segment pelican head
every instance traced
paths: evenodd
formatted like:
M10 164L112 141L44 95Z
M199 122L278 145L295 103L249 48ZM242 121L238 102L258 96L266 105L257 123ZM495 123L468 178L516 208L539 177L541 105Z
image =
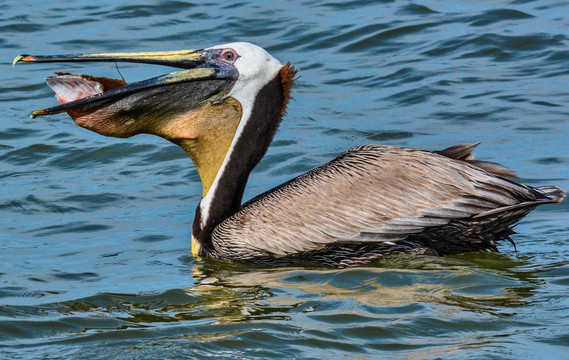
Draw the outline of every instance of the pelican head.
M45 79L62 104L33 112L32 117L67 112L78 125L102 135L124 138L139 134L152 134L160 136L182 147L188 154L196 166L203 184L202 199L197 209L192 236L192 248L198 249L219 222L239 209L248 175L264 155L285 113L296 71L289 63L284 65L262 48L251 43L237 42L196 50L154 52L81 54L48 56L20 55L15 58L13 64L20 62L127 62L162 65L181 69L158 77L128 84L118 79L61 73Z
M155 52L82 54L48 56L20 55L14 59L14 65L19 62L128 62L161 65L182 69L164 75L129 84L115 79L62 73L46 79L62 104L33 112L30 117L67 112L78 125L102 135L124 138L143 133L157 135L183 147L197 166L204 185L203 194L207 193L239 128L252 116L255 101L262 88L281 74L283 82L289 80L294 72L288 64L284 66L264 49L251 43L236 42L203 49ZM288 98L288 87L284 97L276 97L283 114Z

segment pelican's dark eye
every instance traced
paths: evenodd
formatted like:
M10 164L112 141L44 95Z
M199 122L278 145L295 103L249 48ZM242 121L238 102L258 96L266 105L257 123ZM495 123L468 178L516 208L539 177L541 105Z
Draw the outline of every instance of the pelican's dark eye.
M230 62L232 62L236 60L238 56L236 52L235 51L231 49L226 49L222 54L222 58L227 61Z

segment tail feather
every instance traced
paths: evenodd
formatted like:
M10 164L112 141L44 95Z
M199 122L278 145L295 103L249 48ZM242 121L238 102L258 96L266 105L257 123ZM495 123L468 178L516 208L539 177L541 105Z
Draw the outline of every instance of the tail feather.
M449 147L439 151L434 152L452 159L464 161L472 165L482 169L494 175L506 178L512 177L516 178L518 177L515 172L503 165L493 162L487 161L475 160L474 154L472 152L475 147L480 144L480 142L472 144L462 144Z
M447 157L458 160L469 161L474 159L474 155L472 153L473 149L481 143L479 142L472 144L461 144L452 146L439 151L434 151L434 152Z
M562 201L566 195L565 191L555 186L544 186L535 188L534 189L538 198L538 200L542 200L544 202L558 203Z
M505 240L509 242L509 243L513 245L515 251L517 251L517 247L515 243L511 237L509 236L505 236L503 240Z

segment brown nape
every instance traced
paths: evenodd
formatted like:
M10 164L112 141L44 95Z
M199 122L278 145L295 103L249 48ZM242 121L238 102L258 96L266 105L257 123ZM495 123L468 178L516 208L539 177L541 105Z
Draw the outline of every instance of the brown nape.
M194 238L202 247L202 255L207 253L212 246L211 239L211 234L217 225L239 210L245 187L250 173L263 157L267 150L277 130L286 110L286 105L290 99L290 90L294 83L296 71L288 62L279 71L274 78L261 88L255 98L251 114L244 124L239 138L235 140L232 152L228 156L226 166L223 173L216 180L218 185L213 189L209 189L212 201L207 214L207 218L201 218L201 210L199 206L194 222L193 233Z
M293 67L289 61L280 69L279 74L281 80L283 91L284 101L283 99L282 107L280 112L281 116L286 116L287 106L289 102L292 98L290 93L291 89L294 85L298 77L295 77L298 71L298 70Z

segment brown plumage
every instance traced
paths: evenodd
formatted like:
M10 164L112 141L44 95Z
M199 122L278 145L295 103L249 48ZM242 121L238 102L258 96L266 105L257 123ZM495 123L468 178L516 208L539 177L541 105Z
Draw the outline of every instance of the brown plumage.
M475 145L459 145L437 152L392 146L366 145L353 148L331 161L255 198L243 205L241 210L218 225L212 235L213 250L211 256L263 264L288 264L300 260L313 261L332 266L351 266L365 264L380 256L394 252L446 255L485 249L496 249L496 241L506 239L512 233L510 227L537 205L561 201L564 191L554 187L532 188L495 175L513 175L511 171L498 164L473 160L472 149Z

